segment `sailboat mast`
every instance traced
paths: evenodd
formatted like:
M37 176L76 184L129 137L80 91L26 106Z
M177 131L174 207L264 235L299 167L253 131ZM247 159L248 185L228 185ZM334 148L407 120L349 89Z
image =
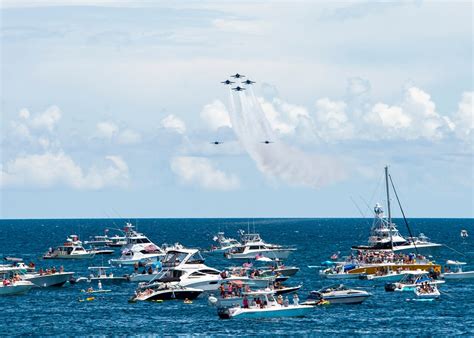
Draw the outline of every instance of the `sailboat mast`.
M389 231L391 246L393 250L392 226L391 210L390 201L389 187L388 176L388 166L385 166L385 171L386 191L387 199L388 219Z

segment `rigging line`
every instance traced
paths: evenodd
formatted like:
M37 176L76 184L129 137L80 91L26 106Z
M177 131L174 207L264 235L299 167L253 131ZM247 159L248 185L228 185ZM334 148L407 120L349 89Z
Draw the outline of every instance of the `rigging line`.
M369 222L367 220L366 216L364 215L359 207L355 201L352 197L351 195L350 197L351 201L353 202L356 207L363 218L365 222L368 226L370 226Z
M375 189L374 189L370 199L369 200L370 203L372 203L374 202L374 198L377 192L380 188L383 181L383 178L384 174L382 173L379 178L378 182L375 187ZM369 209L371 209L370 206Z
M362 196L359 196L359 197L366 206L369 212L374 216L375 216L375 214L373 210L367 202Z
M449 249L465 257L467 257L467 255L465 255L465 254L458 251L453 248L450 247L445 244L442 245Z
M413 243L416 253L419 254L419 252L414 240L414 238L410 228L403 209L401 204L396 190L392 179L390 174L389 173L389 178L399 206L406 226L410 235L412 243Z

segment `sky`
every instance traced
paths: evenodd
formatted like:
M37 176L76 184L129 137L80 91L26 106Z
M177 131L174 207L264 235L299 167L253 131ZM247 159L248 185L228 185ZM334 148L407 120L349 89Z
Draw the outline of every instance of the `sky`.
M473 2L402 1L397 3L310 1L251 2L247 1L119 1L99 0L45 1L1 0L1 51L0 218L217 217L371 217L371 207L377 202L386 204L383 175L387 164L407 217L474 217ZM221 83L237 72L256 82L244 92L233 93ZM393 215L401 216L395 205Z

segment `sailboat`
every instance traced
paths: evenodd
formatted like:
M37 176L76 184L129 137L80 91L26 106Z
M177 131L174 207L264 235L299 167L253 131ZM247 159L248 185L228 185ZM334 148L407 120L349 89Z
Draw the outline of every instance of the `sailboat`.
M413 252L422 253L442 246L443 245L431 242L422 232L418 237L411 236L412 232L400 203L394 184L388 172L388 165L385 168L385 180L387 203L388 217L385 216L382 206L378 203L374 206L374 219L370 236L368 241L368 245L353 246L352 249L357 250L389 251L398 252ZM411 237L404 238L400 233L396 226L392 221L392 216L390 198L389 180L390 182L398 203L402 212L403 218Z

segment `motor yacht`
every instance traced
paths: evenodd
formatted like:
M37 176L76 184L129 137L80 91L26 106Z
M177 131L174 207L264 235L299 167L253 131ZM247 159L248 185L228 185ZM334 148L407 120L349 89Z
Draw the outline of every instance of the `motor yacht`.
M23 280L18 276L22 272L21 268L11 267L2 267L0 270L0 296L11 295L17 295L26 293L36 285L31 282Z
M421 233L418 237L412 237L404 238L400 233L392 219L390 200L389 178L388 167L385 167L385 177L387 200L388 217L384 216L384 211L381 205L377 203L374 208L374 218L368 243L368 245L360 245L351 247L355 250L369 250L382 251L382 250L398 252L415 252L419 253L424 252L432 252L433 250L442 246L443 245L431 242L428 237ZM411 230L406 219L404 218L409 232L411 233ZM393 183L392 184L393 189L395 189Z
M289 266L285 265L282 261L278 259L274 260L264 257L256 260L256 264L261 262L268 263L266 266L257 266L261 276L272 276L279 275L286 276L290 277L295 275L300 269L295 266Z
M311 311L313 307L308 305L302 305L297 303L291 304L282 304L278 303L274 296L274 291L256 291L254 292L243 293L247 300L246 301L247 305L239 305L232 307L217 307L218 316L222 319L243 318L266 318L289 317L301 317L306 315Z
M359 304L361 303L371 296L371 294L363 290L353 289L348 288L342 284L336 284L316 291L312 291L308 299L304 304L315 305L322 300L329 301L330 304Z
M94 257L95 253L91 251L85 249L82 245L82 243L77 235L70 235L64 244L54 249L50 249L43 257L43 259L89 259Z
M440 293L436 285L426 285L422 286L419 286L414 289L414 292L416 296L420 299L436 299L440 297Z
M116 259L109 260L109 263L113 265L133 265L136 263L147 263L158 260L159 258L164 256L164 251L147 238L145 235L134 230L134 226L130 223L127 223L125 229L126 244L121 253L121 257Z
M474 271L463 271L463 266L467 264L464 262L454 261L449 259L446 263L447 268L445 268L445 271L443 275L442 275L444 279L449 280L454 280L473 279L474 277Z
M417 287L425 285L433 286L445 283L445 281L440 280L436 280L429 276L429 274L425 271L407 271L403 277L400 282L390 283L385 284L385 291L395 291L399 292L408 291L414 291Z
M286 259L296 248L289 247L285 247L280 245L273 244L269 244L263 241L258 233L245 233L241 230L241 245L234 247L226 252L225 255L228 259L255 259L265 257L272 259Z
M213 240L219 244L216 246L212 246L210 252L219 253L227 252L229 250L233 249L233 248L241 245L241 243L235 239L234 238L226 237L225 236L224 232L218 232L216 236L213 237Z

